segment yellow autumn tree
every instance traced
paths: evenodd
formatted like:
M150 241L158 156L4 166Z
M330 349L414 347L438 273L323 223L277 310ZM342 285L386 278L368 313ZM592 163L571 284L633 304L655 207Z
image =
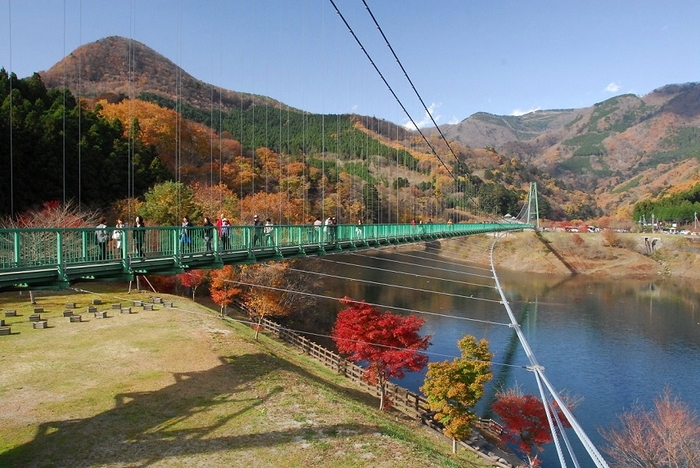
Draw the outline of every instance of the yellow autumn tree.
M235 219L234 213L238 212L238 200L236 194L225 185L221 183L213 186L206 184L195 182L192 186L194 196L193 202L199 209L198 211L209 217L213 220L221 213L225 213L231 222L234 223Z
M138 135L145 144L154 146L162 162L173 172L179 172L182 181L206 180L212 171L212 161L230 161L236 154L240 154L240 145L229 141L224 142L222 138L205 125L182 118L179 113L149 102L125 99L118 103L110 103L105 100L99 101L101 115L110 120L117 119L123 123L125 135L130 134L133 125L138 124Z

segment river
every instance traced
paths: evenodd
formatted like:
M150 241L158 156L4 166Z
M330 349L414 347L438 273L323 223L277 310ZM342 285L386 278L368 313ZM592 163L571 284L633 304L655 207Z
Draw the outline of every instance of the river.
M605 281L590 277L558 277L497 271L512 308L539 363L545 367L545 374L558 391L582 399L573 412L586 433L601 452L604 442L598 429L615 425L618 414L639 403L649 408L666 387L695 411L700 413L700 373L697 369L700 358L700 310L696 310L700 296L693 291L676 286L673 281L654 283L619 280ZM383 252L371 255L355 254L330 256L317 264L323 272L339 277L324 277L322 290L333 297L347 296L383 305L382 310L396 307L415 311L426 321L421 332L432 335L430 361L440 361L458 356L457 341L466 334L488 339L492 354L494 379L487 390L490 396L496 386L510 387L518 386L527 393L538 394L534 376L524 368L529 363L512 330L507 325L508 317L490 278L490 271L478 266L446 261L429 252ZM423 380L424 373L414 373L405 377L399 384L417 391ZM544 467L560 466L553 444L541 456ZM578 458L583 468L594 464L576 442ZM478 413L488 415L487 404L478 406Z

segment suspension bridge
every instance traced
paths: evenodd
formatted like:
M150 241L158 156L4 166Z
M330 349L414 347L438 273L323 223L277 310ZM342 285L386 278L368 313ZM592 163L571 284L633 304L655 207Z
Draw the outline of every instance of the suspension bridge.
M527 216L524 222L498 222L466 223L462 222L425 224L399 223L402 202L397 182L395 194L395 223L343 224L328 228L323 226L283 224L275 225L269 236L259 236L252 225L229 226L227 238L217 235L206 241L206 227L189 227L185 237L180 226L123 227L119 247L116 242L97 242L96 227L0 229L0 291L67 288L74 284L91 281L130 281L140 275L166 274L171 275L194 269L215 269L227 265L259 263L312 256L318 256L475 235L539 228L538 223L531 223L531 212L537 212L537 202L532 189L527 201ZM561 409L596 467L608 466L545 376L543 367L538 363L509 307L494 269L493 276L514 329L527 355L545 406L561 465L567 466L559 440L561 436L575 466L579 466L556 410ZM455 161L444 160L410 115L394 90L335 3L331 0L331 5L425 143L441 168L454 182L453 193L462 195L462 201L467 204L474 202L474 194L464 193L465 177L455 172L464 163L445 139L426 104L415 88L366 3L364 5L422 106L437 129L448 150L439 152L452 157ZM127 163L128 198L136 197L133 147L129 146ZM9 169L9 212L14 215L15 194L21 190L14 187L15 155L11 150ZM71 169L66 163L66 132L63 128L63 202L71 198L71 184L66 182ZM176 182L183 182L181 133L178 127L175 157ZM399 153L388 152L380 157L389 161L396 159L396 181L400 180ZM210 186L214 185L214 137L210 142ZM323 138L321 154L321 172L325 173L326 155L329 149ZM182 71L177 71L177 106L181 104ZM252 167L256 167L256 146L265 146L258 142L249 148ZM303 150L304 176L309 181L308 160L312 157ZM310 206L308 189L301 195L305 207ZM130 49L128 59L130 79L133 71L132 54ZM103 228L107 239L111 239L114 228ZM80 202L82 180L79 175L77 197ZM281 144L278 152L281 166L284 151ZM9 99L10 116L14 115L13 100ZM130 80L129 97L136 97ZM362 163L368 165L369 155L364 153ZM219 184L223 161L219 161ZM420 164L411 159L414 170ZM325 185L318 189L325 197ZM181 215L179 204L173 208ZM219 136L223 133L220 117ZM280 202L280 220L284 210ZM383 165L378 156L376 166ZM318 206L325 207L323 197ZM250 193L255 192L254 179ZM245 192L241 181L240 193ZM339 157L334 163L340 167ZM267 126L264 133L268 137Z
M337 253L480 234L534 228L531 224L514 222L510 223L414 224L388 224L317 226L274 226L268 233L257 235L255 226L227 226L227 236L213 235L210 242L205 241L207 227L189 227L184 238L182 227L165 227L123 228L119 247L113 242L97 243L97 231L106 239L110 239L117 228L68 228L0 229L0 291L51 288L65 288L78 282L95 281L131 281L138 275L160 274L171 275L194 269L213 269L233 264L246 264Z

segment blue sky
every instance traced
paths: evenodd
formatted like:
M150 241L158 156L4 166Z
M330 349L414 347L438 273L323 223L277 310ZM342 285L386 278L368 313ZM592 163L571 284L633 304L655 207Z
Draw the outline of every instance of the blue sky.
M502 115L518 114L534 110L586 107L621 93L645 94L665 84L700 81L700 1L609 1L365 0L416 88L438 124L455 123L481 111ZM410 122L328 0L0 0L0 65L22 77L49 68L80 45L114 34L137 40L166 56L196 78L227 89L270 96L294 107L316 113L360 113L404 124ZM415 122L429 123L422 107L361 0L334 0L340 11Z

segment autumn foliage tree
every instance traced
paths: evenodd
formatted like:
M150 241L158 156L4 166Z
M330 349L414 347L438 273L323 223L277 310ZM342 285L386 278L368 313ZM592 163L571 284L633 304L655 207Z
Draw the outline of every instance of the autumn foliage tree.
M202 124L183 118L177 112L147 101L126 99L118 103L113 104L103 100L99 101L101 115L110 120L117 119L122 122L125 136L130 134L141 139L147 145L153 145L165 166L174 173L179 171L182 180L189 182L207 179L207 175L210 171L208 164L212 158L214 141L216 146L217 159L230 157L229 153L219 155L220 148L218 144L219 136L214 134L213 130Z
M24 228L71 228L87 226L93 226L97 224L100 214L94 210L87 211L82 209L73 201L62 203L58 201L49 201L43 203L40 208L28 210L15 217L6 216L0 219L0 227L12 229Z
M25 211L16 217L6 216L0 219L0 228L16 229L39 228L73 228L97 225L100 214L96 211L89 211L83 210L73 201L62 203L58 201L45 202L40 208ZM42 258L51 251L47 247L55 245L55 234L40 230L28 234L27 242L23 242L21 246L21 256L26 259ZM64 239L64 246L81 241L77 238L69 236ZM33 291L30 291L30 301L34 303Z
M491 367L492 356L489 350L488 342L484 338L478 342L473 336L466 335L458 342L458 346L461 351L461 357L450 361L429 363L424 385L420 388L427 397L428 403L431 410L436 412L435 417L445 428L445 434L452 437L454 441L468 437L476 417L472 409L484 393L484 386L492 378ZM453 451L457 448L453 445Z
M406 371L418 371L424 368L429 358L422 353L430 344L430 335L421 337L418 332L425 321L413 315L406 317L392 314L388 311L382 312L362 301L358 302L346 297L340 301L347 307L339 313L332 331L332 337L340 353L347 355L350 361L368 363L362 378L372 385L378 385L380 389L380 409L388 408L390 404L386 397L386 385L390 378L402 378Z
M538 466L540 462L538 456L543 450L544 445L553 441L553 436L551 432L543 402L535 395L525 395L518 389L510 389L496 395L497 400L491 408L498 415L504 426L504 432L502 436L504 440L515 443L520 451L526 456L530 467ZM557 414L564 427L571 427L560 408L556 408Z
M241 289L237 283L233 282L236 276L234 266L226 264L223 268L211 271L210 295L213 301L219 305L221 309L221 314L225 316L226 307L233 303L234 298L241 293Z
M700 422L696 413L670 393L667 388L660 397L655 400L653 409L648 410L638 406L619 416L620 426L602 430L601 433L609 444L604 449L618 467L650 468L655 467L700 467Z
M239 275L242 291L241 295L245 304L249 317L260 324L265 317L284 318L294 311L303 311L312 308L315 304L315 298L302 293L314 288L316 282L307 275L297 273L290 266L290 262L270 262L262 264L244 265L239 267Z
M194 193L192 188L180 182L167 181L152 187L144 196L145 200L140 209L140 214L145 218L145 222L149 225L179 226L181 222L182 216L187 215L194 220L198 219L202 215L194 201Z
M209 278L209 272L199 269L193 269L177 275L180 282L184 287L190 288L192 295L192 299L194 302L197 288L206 282Z

